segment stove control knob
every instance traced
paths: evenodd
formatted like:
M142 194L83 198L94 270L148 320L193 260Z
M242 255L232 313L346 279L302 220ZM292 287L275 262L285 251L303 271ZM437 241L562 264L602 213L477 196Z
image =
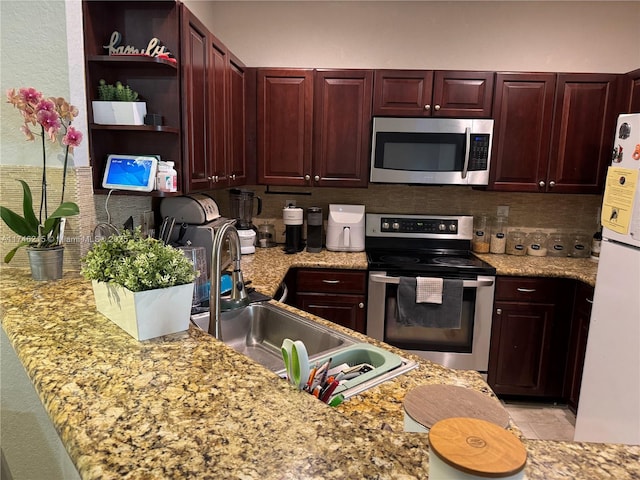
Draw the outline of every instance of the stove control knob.
M384 221L383 223L382 221L382 230L387 230L391 227L390 226L389 222Z
M438 226L438 229L441 231L445 231L447 227L446 226L444 223L440 223Z
M399 230L400 228L400 224L398 222L394 222L392 226L393 230Z
M455 224L454 225L453 223L449 225L449 229L451 232L455 232L457 228Z

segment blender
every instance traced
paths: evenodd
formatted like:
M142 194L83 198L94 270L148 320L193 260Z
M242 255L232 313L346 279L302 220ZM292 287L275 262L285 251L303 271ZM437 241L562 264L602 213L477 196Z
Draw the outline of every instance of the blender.
M254 191L243 189L234 189L229 190L230 201L231 217L236 219L236 227L240 240L242 254L248 254L255 253L256 227L253 225L252 220L255 200L257 203L257 209L256 216L260 214L262 210L262 202L260 197L256 196Z

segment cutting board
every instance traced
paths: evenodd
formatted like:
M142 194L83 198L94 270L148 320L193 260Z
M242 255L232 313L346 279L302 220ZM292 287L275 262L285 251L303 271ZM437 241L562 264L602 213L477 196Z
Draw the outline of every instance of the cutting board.
M431 428L435 423L446 418L459 417L475 418L488 421L504 428L508 426L509 420L509 414L497 400L472 389L451 385L424 385L415 388L407 394L404 400L404 407L407 414L416 422L427 428Z

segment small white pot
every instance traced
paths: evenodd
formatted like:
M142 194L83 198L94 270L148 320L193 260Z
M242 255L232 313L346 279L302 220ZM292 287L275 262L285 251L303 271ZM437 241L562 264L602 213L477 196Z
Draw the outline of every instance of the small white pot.
M97 101L92 101L93 113L93 120L95 124L112 125L144 125L144 118L147 112L146 107L146 102L131 102Z
M94 280L92 283L97 310L139 341L187 330L189 326L194 284L192 283L167 288L137 292L133 292L121 286L110 283L98 282Z

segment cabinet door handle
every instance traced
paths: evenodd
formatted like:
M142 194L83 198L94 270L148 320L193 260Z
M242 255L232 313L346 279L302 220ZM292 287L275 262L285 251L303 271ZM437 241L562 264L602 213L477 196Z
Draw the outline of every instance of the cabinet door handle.
M309 176L308 174L304 176L304 179L307 181L309 181L311 177L310 178L310 174Z
M549 182L549 187L552 188L556 185L555 180L554 182L553 180Z
M585 298L586 302L590 304L593 304L593 299Z
M358 308L362 309L364 308L364 304L365 303L361 302L358 304Z
M518 288L517 289L518 292L527 293L531 293L536 292L536 289Z
M341 282L338 280L329 280L323 279L322 282L328 284L338 284Z
M318 182L320 180L320 176L319 175L315 175L314 177L314 181Z
M545 183L543 180L541 180L538 185L542 188L545 187L546 184Z
M235 180L236 178L236 174L232 174L231 177L232 180Z
M496 313L497 315L501 315L502 313L502 309L498 308L497 310L496 308Z
M428 104L424 106L425 111L429 111L431 108L432 107Z
M437 112L438 111L441 109L441 106L437 104L436 104L434 108Z

